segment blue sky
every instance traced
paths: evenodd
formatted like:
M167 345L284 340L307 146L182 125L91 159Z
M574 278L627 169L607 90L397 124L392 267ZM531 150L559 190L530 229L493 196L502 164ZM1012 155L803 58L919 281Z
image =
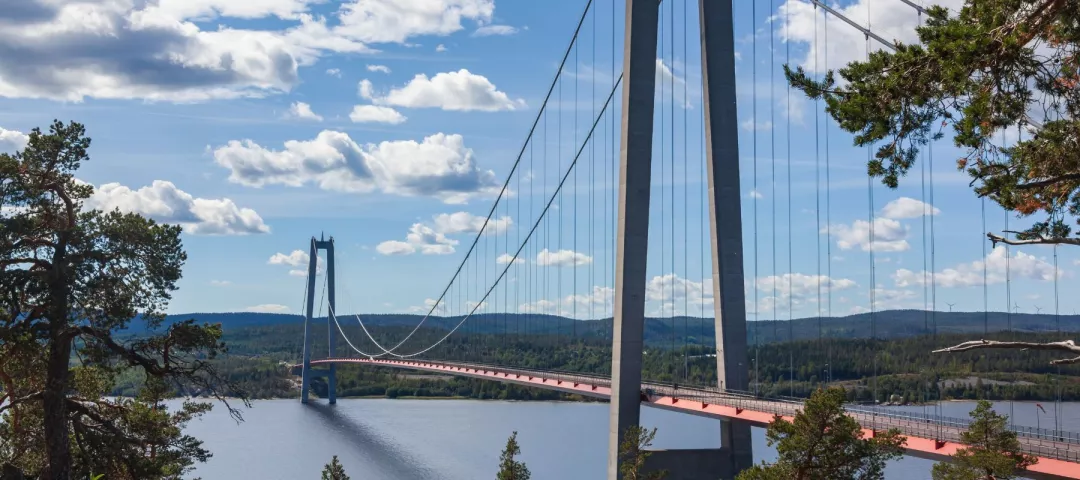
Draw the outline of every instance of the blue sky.
M517 157L585 3L581 0L526 2L502 0L159 0L28 1L0 27L0 150L18 149L22 134L55 118L85 122L93 142L91 158L77 176L99 188L91 206L125 209L184 226L189 261L169 312L245 311L299 312L302 304L304 263L309 237L325 232L336 237L340 312L425 312L457 268ZM790 50L791 61L819 71L865 56L863 36L829 18L829 44L812 42L825 37L825 22L806 1L736 2L737 71L748 310L764 319L866 311L875 284L875 309L923 307L924 258L934 275L938 310L983 310L983 260L990 310L1005 310L1005 251L991 251L981 230L980 204L953 163L960 153L947 140L934 147L934 206L923 205L919 165L895 192L875 184L872 210L864 170L866 151L852 148L849 136L827 124L818 107L792 92L790 105L780 67ZM650 314L711 311L708 257L701 257L700 54L691 41L696 37L696 2L689 4L688 30L682 30L684 0L667 0L664 8L658 92L649 278ZM498 256L515 251L574 154L613 82L612 42L622 45L622 1L598 0L547 115L547 141L539 130L495 218L439 312L467 312L505 264ZM541 311L591 317L610 310L612 205L610 118L604 118L565 191L498 291L481 310ZM1011 300L1021 312L1054 311L1052 247L1025 247L1010 249ZM918 16L899 0L872 1L868 21L883 36L912 41ZM1075 288L1076 252L1059 249L1060 290ZM934 268L930 268L922 223L934 218ZM854 19L867 19L866 0L835 5ZM1006 214L988 203L988 229L1002 229ZM789 243L787 169L791 161L791 239ZM868 244L874 244L876 282L871 282ZM829 209L824 196L825 159L829 159ZM1064 295L1060 311L1070 314L1078 302ZM876 235L871 243L866 222L873 210Z

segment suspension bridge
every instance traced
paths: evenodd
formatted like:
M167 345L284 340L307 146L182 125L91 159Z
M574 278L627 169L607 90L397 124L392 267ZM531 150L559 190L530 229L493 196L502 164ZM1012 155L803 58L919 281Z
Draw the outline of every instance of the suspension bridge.
M758 350L763 343L795 342L795 310L810 308L819 340L831 334L820 319L832 317L835 292L852 286L833 277L833 205L832 171L861 156L857 149L829 144L838 131L815 102L810 125L791 124L799 104L789 86L777 87L779 66L800 62L792 56L793 17L810 11L814 38L804 58L818 74L844 65L829 62L829 33L851 29L863 37L865 54L894 44L872 26L871 8L901 5L922 21L923 5L907 0L869 0L865 20L815 0L785 2L704 0L589 0L579 16L550 86L503 184L485 193L495 198L485 216L450 229L475 234L446 284L429 299L417 324L380 332L358 315L338 316L334 238L311 238L305 295L302 361L292 366L301 377L301 401L308 403L314 378L325 378L327 401L336 403L338 366L355 365L476 378L608 400L610 404L608 479L619 479L618 447L627 428L638 424L642 404L721 420L721 449L657 451L649 465L669 470L671 479L729 478L753 464L750 428L795 415L804 400L795 396L797 357L788 353L788 396L760 393ZM892 428L900 429L910 455L941 460L956 452L969 420L893 410L876 405L888 395L878 386L879 355L873 355L868 405L847 407L869 437ZM1033 478L1080 479L1080 434L1065 431L1055 408L1053 429L1014 426L1024 451L1039 459L1025 474ZM1012 330L1011 254L1008 244L986 251L987 207L982 200L982 230L971 234L982 247L983 332ZM893 251L886 230L896 218L884 215L873 179L867 179L862 238L854 238L866 254L869 339L878 339L878 312L891 301L877 282L875 254ZM923 272L911 281L923 287L924 335L937 337L933 143L923 155L920 194ZM529 342L543 344L567 365L603 364L610 374L546 368L506 354ZM439 254L457 251L445 234L417 225L405 242L390 242L385 250ZM990 327L989 257L1004 255L1006 327ZM312 329L322 317L326 305L327 349L316 348ZM649 334L645 315L661 319L663 341ZM793 188L810 180L814 198L794 200ZM941 400L937 383L919 391L919 400ZM738 43L749 43L751 60L736 64ZM1054 316L1057 312L1057 246L1053 247ZM733 25L750 21L749 39L739 40ZM736 69L750 69L749 84L737 83ZM651 379L643 368L649 359L660 372ZM767 118L758 114L762 95L768 108ZM749 321L766 321L767 328L748 328ZM747 163L753 169L747 180L739 172ZM843 194L841 201L851 205L857 197Z

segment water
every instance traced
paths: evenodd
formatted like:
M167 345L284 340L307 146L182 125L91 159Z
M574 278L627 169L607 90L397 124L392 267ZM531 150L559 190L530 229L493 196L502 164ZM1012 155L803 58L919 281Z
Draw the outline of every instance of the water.
M523 459L536 480L586 480L606 478L608 405L552 402L512 402L457 400L423 400L343 399L335 407L320 403L303 406L298 400L254 401L253 408L243 410L246 421L238 425L230 419L222 406L189 425L187 432L203 440L214 456L192 474L207 480L232 479L291 480L318 479L323 466L336 454L350 476L357 480L470 480L495 478L499 455L512 431L517 431ZM641 422L648 427L658 427L655 448L719 448L718 421L644 407ZM906 457L889 465L886 478L900 480L929 479L932 461ZM1080 403L1062 404L1063 430L1080 430ZM775 450L766 446L763 428L753 430L755 460L775 460ZM1016 402L1014 409L1017 424L1035 426L1035 404ZM974 402L947 402L938 409L941 415L966 417ZM1049 414L1041 414L1041 426L1053 427L1053 402L1042 403ZM994 406L1000 412L1009 413L1008 402ZM921 412L924 407L896 407Z

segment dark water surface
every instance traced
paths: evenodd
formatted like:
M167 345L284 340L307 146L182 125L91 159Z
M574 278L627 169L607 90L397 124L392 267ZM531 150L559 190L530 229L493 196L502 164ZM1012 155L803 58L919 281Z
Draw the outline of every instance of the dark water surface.
M245 422L236 425L222 407L191 423L186 431L203 440L214 456L189 477L207 480L244 479L318 480L322 467L336 454L353 480L470 480L495 478L499 455L510 433L517 430L522 453L534 480L589 480L606 478L608 405L550 402L516 402L461 400L342 399L335 407L320 403L303 405L297 400L254 401L253 408L243 410ZM644 407L642 424L659 428L654 448L713 448L719 446L718 421ZM929 480L932 461L906 457L888 466L889 480ZM1080 431L1080 404L1066 402L1058 411L1065 430ZM1017 424L1035 426L1037 417L1034 403L1016 403L1012 408ZM776 451L766 446L763 429L754 428L753 435L755 459L774 460ZM938 414L965 418L973 402L951 402L940 405ZM1039 422L1045 429L1054 425L1054 403L1042 403L1048 414L1039 414ZM995 405L999 412L1010 413L1008 402ZM909 410L933 412L934 407L901 407Z

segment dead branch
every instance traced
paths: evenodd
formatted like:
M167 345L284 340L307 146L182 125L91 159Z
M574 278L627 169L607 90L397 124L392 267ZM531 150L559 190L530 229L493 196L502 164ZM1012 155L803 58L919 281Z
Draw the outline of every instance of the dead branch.
M949 353L988 348L1006 349L1037 350L1048 350L1069 352L1080 355L1080 347L1072 340L1044 343L1022 342L979 340L965 342L951 347L935 350L932 353ZM1072 364L1080 363L1080 356L1077 357L1054 360L1049 363L1052 365Z
M1002 236L997 235L993 233L987 233L987 236L995 247L999 243L1004 243L1010 245L1020 245L1043 244L1051 245L1055 244L1072 245L1080 246L1080 238L1065 237L1059 238L1046 238L1042 237L1022 240L1012 240Z

